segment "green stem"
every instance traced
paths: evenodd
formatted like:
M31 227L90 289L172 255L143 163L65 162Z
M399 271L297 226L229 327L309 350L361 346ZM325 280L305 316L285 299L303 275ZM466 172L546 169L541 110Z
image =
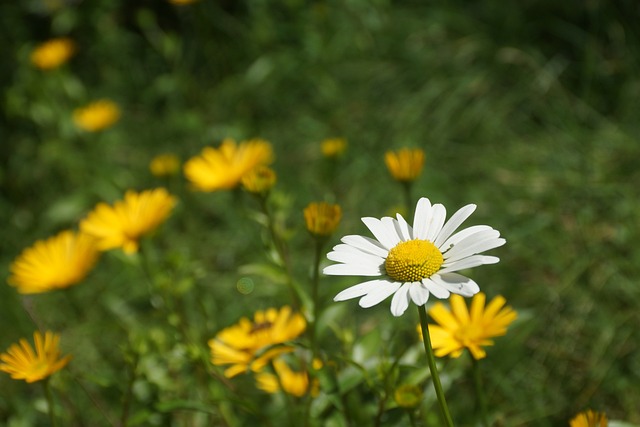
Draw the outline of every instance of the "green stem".
M412 198L411 193L412 182L401 182L403 190L404 201L406 212L406 219L411 222L413 215L413 202Z
M51 426L56 427L56 422L54 410L54 404L53 395L51 390L49 378L43 380L43 385L46 398L48 407L48 412Z
M312 354L314 359L317 357L318 348L317 325L320 314L319 287L319 267L320 265L324 240L320 237L315 237L315 249L312 279L312 290L313 312L312 324L310 329Z
M123 400L123 405L121 417L121 421L120 425L123 427L127 426L131 403L133 396L133 388L136 378L136 373L138 361L139 356L137 352L133 356L134 358L130 367L130 375L129 379Z
M426 309L424 305L417 307L419 312L421 326L424 346L428 361L429 368L431 373L432 380L440 407L446 426L450 427L454 426L445 398L436 365L435 358L431 344L428 326Z
M417 427L416 417L415 416L412 408L410 408L406 411L409 417L411 427Z
M489 427L487 411L486 398L483 385L479 362L470 354L472 360L473 372L476 393L477 399L477 403L480 414L481 422L484 427Z

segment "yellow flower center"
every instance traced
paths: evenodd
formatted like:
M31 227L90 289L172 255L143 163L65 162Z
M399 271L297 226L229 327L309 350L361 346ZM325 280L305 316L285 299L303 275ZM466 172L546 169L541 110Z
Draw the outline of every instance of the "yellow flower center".
M443 257L441 252L430 241L417 239L398 243L395 247L390 250L385 263L385 268L388 275L393 279L400 282L416 282L429 277L439 270L443 262Z

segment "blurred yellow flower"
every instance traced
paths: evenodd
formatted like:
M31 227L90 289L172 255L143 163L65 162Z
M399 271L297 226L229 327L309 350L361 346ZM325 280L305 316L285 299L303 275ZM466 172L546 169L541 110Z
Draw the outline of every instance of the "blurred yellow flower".
M333 233L340 223L342 213L339 205L322 202L317 203L313 202L308 205L304 210L304 214L307 230L312 234L316 236L327 236Z
M211 360L214 365L233 365L225 370L224 375L229 378L233 377L250 369L255 372L259 371L271 360L281 354L293 351L293 347L281 344L294 339L304 332L306 325L304 317L298 313L293 314L290 307L284 306L279 310L275 308L270 308L265 311L256 311L253 322L247 318L243 318L236 324L224 329L208 342L211 352Z
M347 145L347 141L342 138L330 138L325 140L321 142L321 150L324 157L331 158L336 158L340 156L345 152Z
M314 379L310 383L310 379L307 372L295 372L288 366L286 362L281 359L277 359L273 361L273 366L275 373L261 372L256 374L257 387L262 390L272 394L277 393L281 388L288 394L298 397L302 397L308 393L312 396L317 396L319 389L318 381Z
M75 51L75 44L70 38L56 38L45 42L37 46L32 52L30 58L32 64L41 69L46 70L54 69L68 61Z
M423 150L418 149L403 148L397 151L388 151L385 155L385 162L388 169L394 179L400 182L413 182L421 173L424 163L425 156Z
M59 341L59 335L46 331L44 337L37 330L34 334L35 349L24 339L20 339L19 344L12 344L5 353L0 354L0 370L9 373L13 379L24 380L28 383L32 383L46 378L63 368L70 360L72 356L66 356L62 358L58 347Z
M244 141L238 144L232 139L224 139L218 150L207 146L202 150L201 154L190 159L184 164L184 174L197 190L209 192L220 190L228 190L238 186L243 176L249 172L257 166L270 164L273 159L272 147L267 141L259 139Z
M97 239L99 249L106 250L121 247L125 253L132 253L137 252L140 238L156 229L168 217L176 203L176 198L172 196L163 187L152 190L146 190L139 193L130 190L126 192L124 200L116 201L113 206L101 202L80 223L81 230Z
M601 413L591 410L587 410L576 415L570 422L570 427L608 427L608 420L605 413Z
M149 164L149 168L152 174L157 177L165 177L174 175L179 172L180 166L180 159L174 154L161 154L154 157Z
M243 188L249 192L255 194L263 194L269 191L276 183L276 175L274 171L267 166L261 166L256 167L243 176L241 180Z
M441 357L448 355L454 358L460 357L465 347L469 350L473 358L477 360L485 357L486 353L482 347L494 344L490 338L505 335L508 327L517 317L517 313L510 307L504 307L506 300L501 296L497 296L485 307L485 301L486 297L484 293L480 292L473 297L469 311L463 297L454 293L450 298L451 312L441 303L437 303L429 310L429 314L439 325L429 324L429 332L433 348L436 356ZM422 339L422 329L418 326L419 335Z
M110 100L106 99L102 99L93 102L81 108L74 110L73 115L73 120L77 127L89 132L98 132L111 126L119 120L121 112L117 104Z
M14 261L10 267L11 275L8 280L9 284L16 287L19 293L27 294L42 293L57 289L66 288L76 284L83 280L95 264L99 256L99 252L94 238L83 233L75 233L71 231L64 231L44 241L38 241L32 246L24 250Z
M394 398L398 406L405 408L411 408L415 407L419 404L422 399L422 389L415 385L405 384L400 386L395 390L394 394Z

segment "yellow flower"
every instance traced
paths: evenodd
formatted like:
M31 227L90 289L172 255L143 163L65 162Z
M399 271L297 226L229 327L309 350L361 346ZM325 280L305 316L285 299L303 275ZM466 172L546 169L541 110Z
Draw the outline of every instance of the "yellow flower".
M100 99L102 100L95 101L85 106L85 107L74 110L73 115L73 119L77 127L89 132L98 132L111 126L119 120L121 114L118 105L112 101L107 99Z
M336 158L340 156L345 152L347 144L346 140L342 138L331 138L325 140L321 142L321 150L324 157L331 158Z
M24 380L28 383L32 383L46 378L63 368L70 360L72 356L66 356L62 358L58 347L59 341L59 335L46 331L44 337L37 330L34 334L35 351L25 339L21 339L18 344L12 344L5 353L0 354L0 359L3 363L0 364L0 370L9 373L13 379Z
M269 191L276 183L276 174L272 169L266 166L258 166L243 176L241 180L243 188L249 192L255 194L263 194Z
M309 204L304 210L304 215L308 231L312 234L318 236L327 236L333 233L338 226L341 219L342 212L340 206L336 204L331 204L324 202L316 203L315 202Z
M394 398L398 406L405 408L412 408L417 406L420 402L422 398L422 389L415 385L405 384L400 386L395 390L394 394Z
M587 410L576 415L570 422L570 427L608 427L608 421L605 413L601 413L591 410Z
M208 342L211 350L211 360L214 365L233 365L225 370L224 375L229 378L233 377L250 369L255 372L260 371L270 360L279 355L293 351L293 346L280 345L294 339L304 332L306 326L306 322L303 316L297 313L293 315L290 307L284 306L279 310L275 308L270 308L265 311L256 311L253 322L247 318L243 318L236 324L224 329Z
M243 176L259 165L266 165L272 163L273 157L271 145L266 141L259 139L245 141L238 144L232 139L225 139L218 149L205 146L200 155L192 158L184 164L184 174L197 190L209 192L220 190L228 190L238 186Z
M424 151L420 149L414 149L404 148L395 152L391 151L386 152L385 157L385 162L388 169L394 179L400 182L413 182L421 173L424 163Z
M277 359L272 362L275 373L261 372L256 375L257 388L272 394L277 393L282 388L287 393L297 397L301 397L309 393L313 396L317 396L319 389L318 381L314 379L310 383L310 379L307 372L294 372L282 359Z
M442 303L438 303L429 310L429 314L439 325L429 324L429 331L432 344L436 356L441 357L448 355L455 358L460 356L464 348L468 349L475 360L482 359L487 355L482 346L494 345L490 338L505 335L507 328L517 317L517 313L509 307L504 307L506 300L501 296L496 297L485 307L486 295L480 291L472 299L471 307L469 311L463 297L455 294L450 297L451 312ZM422 334L420 326L418 330L421 338Z
M99 252L94 239L83 233L75 233L71 231L64 231L55 236L43 241L38 241L32 246L24 250L10 266L11 275L8 281L10 285L15 286L20 293L27 294L41 293L57 289L66 288L76 284L83 280L95 264L99 256Z
M154 157L149 164L149 168L152 174L157 177L165 177L175 175L179 171L180 165L180 160L177 155L171 154L161 154Z
M33 51L30 58L32 63L37 67L44 70L50 70L58 67L68 61L75 51L75 44L70 38L56 38L45 42L37 46Z
M113 206L103 203L99 203L80 224L81 230L97 239L99 249L106 250L120 247L127 253L137 252L140 238L156 229L168 217L176 203L176 199L163 188L159 188L152 190L148 190L138 193L131 191L127 191L123 200L115 202Z

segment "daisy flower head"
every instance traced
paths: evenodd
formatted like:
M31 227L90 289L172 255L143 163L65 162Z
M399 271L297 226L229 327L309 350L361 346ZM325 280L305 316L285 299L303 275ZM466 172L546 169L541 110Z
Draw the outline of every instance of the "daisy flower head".
M116 201L112 206L105 203L100 203L81 221L80 226L82 231L95 237L101 250L108 250L116 248L122 248L124 252L130 254L138 251L140 238L150 233L166 220L176 203L176 198L172 196L163 187L152 190L146 190L139 193L132 191L127 191L123 200Z
M421 198L417 204L412 228L399 213L396 218L386 217L379 219L367 217L361 219L376 238L353 235L344 236L339 244L327 256L328 260L338 262L323 269L325 275L367 276L376 278L345 289L333 298L336 302L361 297L359 303L362 308L372 307L392 295L391 311L394 316L402 316L411 301L420 306L425 305L431 293L438 298L448 298L451 293L467 296L471 296L479 292L479 286L472 280L457 272L461 270L485 264L496 264L500 258L479 254L485 251L501 246L506 242L498 231L486 225L472 226L456 232L457 228L477 209L475 204L463 206L445 223L446 209L442 204L433 204L426 198Z
M19 293L26 294L36 294L69 287L77 284L84 279L94 266L100 254L94 238L84 233L77 233L67 230L45 240L38 241L32 246L24 250L10 266L11 275L8 280L9 284L16 287Z
M32 383L46 378L63 368L70 360L71 356L61 357L59 346L59 335L53 333L48 331L43 336L38 330L34 334L34 348L25 339L21 339L18 344L12 344L5 353L0 354L0 370L10 374L12 379L24 380L28 383Z
M505 335L508 327L517 317L517 313L510 307L505 305L506 301L501 295L492 299L485 308L486 295L480 291L472 299L470 310L468 310L464 298L458 295L452 295L450 299L451 312L442 303L438 303L431 308L428 313L439 325L429 324L429 332L432 345L436 356L441 357L449 355L454 358L459 357L465 348L469 350L473 358L477 360L486 357L486 351L481 347L493 345L491 338ZM418 324L418 334L422 339L422 328Z
M202 150L201 154L190 159L184 165L184 173L186 177L197 190L207 192L232 189L237 187L244 176L257 166L270 164L273 160L273 154L271 144L261 139L248 140L237 144L233 139L227 138L222 143L219 148L206 147Z
M300 313L293 313L290 307L285 306L280 309L270 308L264 311L256 311L253 321L247 318L243 318L236 324L224 329L208 342L211 352L211 360L214 365L232 365L224 371L224 375L229 378L251 370L257 373L276 356L293 351L293 347L283 344L298 337L306 328L306 321Z
M83 107L74 110L73 115L73 120L77 127L88 132L98 132L110 127L119 120L121 113L117 104L110 100L106 99L102 99L93 102Z
M385 162L388 169L393 178L397 181L405 183L409 183L415 181L421 173L424 164L425 156L424 151L420 149L403 148L397 151L389 151L385 153Z
M572 419L570 421L570 427L608 427L608 420L605 413L600 413L592 410L588 410L578 414Z
M258 388L271 394L275 394L282 389L286 393L298 397L302 397L309 393L312 396L317 396L319 387L318 379L310 379L309 374L305 371L293 371L289 366L281 357L273 361L274 373L264 372L256 373L256 382Z
M75 51L75 44L71 39L62 37L49 40L37 46L32 52L30 58L32 64L38 68L45 70L51 70L56 68L68 61Z

